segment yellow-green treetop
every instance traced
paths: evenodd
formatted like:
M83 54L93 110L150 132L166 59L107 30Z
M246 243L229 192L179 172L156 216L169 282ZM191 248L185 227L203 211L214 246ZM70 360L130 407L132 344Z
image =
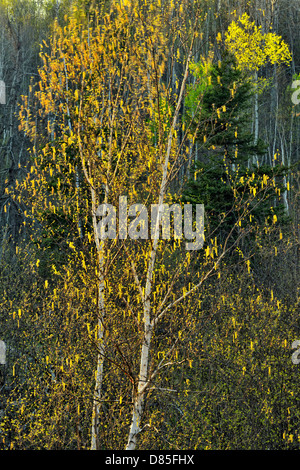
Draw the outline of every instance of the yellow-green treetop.
M272 32L262 33L262 27L255 24L255 21L251 22L247 12L231 23L225 35L225 44L228 50L233 53L238 63L239 68L251 72L256 72L262 67L268 63L275 64L289 64L292 57L288 46L282 37Z

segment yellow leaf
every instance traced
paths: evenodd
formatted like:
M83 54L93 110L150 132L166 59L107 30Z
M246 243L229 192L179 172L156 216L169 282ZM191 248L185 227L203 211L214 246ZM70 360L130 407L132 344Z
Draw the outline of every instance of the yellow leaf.
M247 260L246 263L248 271L249 274L250 272L250 260Z

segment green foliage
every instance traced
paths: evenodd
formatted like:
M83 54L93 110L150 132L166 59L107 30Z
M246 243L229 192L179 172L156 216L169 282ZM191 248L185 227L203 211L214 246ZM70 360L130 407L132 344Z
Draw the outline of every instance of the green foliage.
M236 20L232 21L225 35L225 44L228 50L234 54L240 68L252 72L257 71L268 63L275 64L289 64L292 58L289 48L285 41L277 34L272 32L262 33L262 26L256 26L255 21L251 21L248 14L245 13Z
M266 224L273 224L274 215L280 224L288 222L283 203L278 195L283 193L286 189L280 181L286 170L280 166L276 167L263 166L250 169L243 167L239 168L233 173L226 164L205 164L197 162L194 168L194 177L190 179L186 185L182 201L205 205L207 229L211 234L218 235L223 242L233 228L232 238L236 237L240 227L247 229L255 229L255 232L261 231ZM247 202L247 213L243 212L245 202ZM278 181L275 188L274 181Z
M195 64L192 70L196 80L195 85L190 85L185 103L186 109L185 119L190 126L192 132L196 130L195 140L208 150L206 158L214 159L225 156L229 163L247 163L250 157L264 155L266 147L261 140L255 143L253 134L250 129L251 119L249 108L254 91L250 80L238 67L236 61L232 55L225 51L222 60L217 64Z
M187 98L186 120L196 132L195 140L201 144L201 155L192 169L192 176L185 186L182 201L205 205L207 229L209 233L220 236L222 243L233 228L232 236L236 237L240 227L261 229L275 215L283 224L286 220L281 197L286 189L281 182L288 169L281 166L258 165L258 159L266 152L266 147L262 141L255 142L254 135L249 131L250 125L249 107L253 93L253 88L250 81L239 69L233 56L225 52L223 61L216 65L211 65L209 69L210 85L199 88L198 82L203 83L203 67L197 67L193 69L196 74L196 85L190 86ZM247 213L243 210L247 202ZM257 162L252 164L254 156Z
M99 404L98 440L102 449L123 450L132 420L132 406L139 385L149 379L137 449L155 450L220 449L300 449L298 366L291 362L291 343L299 337L297 278L298 224L283 227L286 217L282 203L285 187L286 167L257 164L266 151L263 143L254 139L251 130L252 118L249 104L256 90L244 69L249 57L245 52L240 61L225 51L221 62L215 64L209 54L189 67L196 83L188 85L183 122L178 122L171 145L168 178L177 184L176 173L192 150L181 140L185 130L198 147L197 158L181 202L204 203L206 212L206 238L203 251L186 252L181 241L159 240L149 291L144 287L153 253L152 240L113 240L97 253L93 221L96 205L102 202L105 184L111 193L108 200L115 205L119 195L128 193L131 202L156 203L164 156L176 104L176 95L171 89L173 60L183 60L194 21L181 13L194 12L194 2L65 0L61 2L45 1L45 15L57 18L52 46L40 53L44 62L35 104L24 98L21 116L22 129L32 137L31 164L12 190L3 193L24 215L27 238L16 244L2 242L0 254L0 337L7 343L7 365L0 368L0 449L41 450L89 449L91 444L91 419L95 401L95 380L101 359L105 357ZM242 24L247 33L239 37L240 29L231 27L229 40L241 51L251 38L260 61L285 62L286 50L276 35L265 36L243 15ZM184 27L169 49L174 30L166 28L162 18L175 17ZM139 377L141 348L150 348L148 374L144 380ZM116 6L111 18L94 15L87 29L85 11L106 11ZM149 303L154 334L148 340L145 307ZM230 234L230 249L223 255L224 242ZM175 194L167 193L164 201L173 201ZM79 221L84 229L84 238L79 238ZM73 5L77 7L69 23L68 16ZM165 16L155 16L154 11L166 12ZM211 2L199 2L208 10Z
M291 362L291 345L299 330L298 309L288 308L273 295L266 296L255 284L242 266L234 272L223 265L221 277L210 283L200 295L201 307L186 316L186 322L189 326L189 335L182 338L179 356L186 359L185 365L179 369L175 365L170 376L161 378L161 392L148 405L147 412L154 425L147 438L154 449L241 450L258 450L299 449L299 411L297 405L299 399L298 366ZM158 427L163 430L163 437L157 445L157 435L155 431ZM143 449L149 445L145 435L143 439ZM168 393L163 389L172 390Z

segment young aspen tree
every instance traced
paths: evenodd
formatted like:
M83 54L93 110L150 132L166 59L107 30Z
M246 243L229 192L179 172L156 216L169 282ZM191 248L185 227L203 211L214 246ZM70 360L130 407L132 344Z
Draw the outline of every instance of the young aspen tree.
M236 58L239 68L250 73L253 79L256 90L254 97L254 127L255 143L257 143L259 135L259 131L258 96L260 92L266 84L266 79L259 78L259 71L268 64L277 65L290 63L292 59L288 44L284 41L282 37L272 32L262 33L262 26L256 26L255 21L251 22L247 12L231 23L225 35L225 46ZM256 159L252 162L256 164Z

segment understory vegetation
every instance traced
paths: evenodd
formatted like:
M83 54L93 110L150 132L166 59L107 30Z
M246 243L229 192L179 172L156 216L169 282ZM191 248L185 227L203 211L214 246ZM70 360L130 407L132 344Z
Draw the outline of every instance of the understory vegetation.
M292 343L300 338L299 301L299 238L300 232L299 113L297 95L300 61L297 0L216 1L210 0L0 0L0 78L6 86L6 102L0 105L0 338L6 345L5 363L0 364L0 450L177 450L300 449L299 366ZM152 205L181 207L182 223L188 219L186 206L192 207L194 237L197 231L197 207L204 207L202 248L187 249L189 240L175 236L175 210L171 215L170 237L164 237L160 224L144 226ZM119 214L126 197L128 219L112 223L112 215ZM99 225L106 215L106 229L116 236L100 237Z

